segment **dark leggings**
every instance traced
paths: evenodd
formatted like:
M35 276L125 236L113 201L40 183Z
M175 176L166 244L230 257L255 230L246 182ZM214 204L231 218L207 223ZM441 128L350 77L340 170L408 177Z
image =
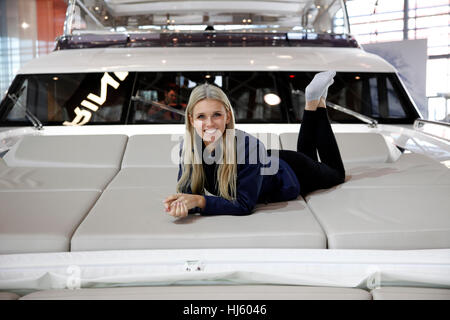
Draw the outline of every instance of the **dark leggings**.
M315 111L304 110L303 119L300 130L297 143L297 151L285 150L278 150L280 158L287 162L295 173L299 181L302 196L319 189L327 189L344 182L345 178L345 172L344 167L336 140L329 121L326 108L319 108ZM317 152L319 153L321 162L318 161ZM271 155L271 150L268 150L268 154Z

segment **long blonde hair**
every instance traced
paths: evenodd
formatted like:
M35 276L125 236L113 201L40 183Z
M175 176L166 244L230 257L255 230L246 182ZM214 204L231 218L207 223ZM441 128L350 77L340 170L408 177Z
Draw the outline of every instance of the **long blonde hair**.
M237 169L236 160L236 149L234 136L235 120L234 113L228 98L224 92L219 88L210 84L206 83L195 87L191 93L185 113L185 131L184 140L181 157L182 161L182 174L177 185L177 192L186 192L189 185L193 194L204 194L205 179L205 175L202 164L202 146L199 142L194 128L189 120L189 116L193 117L193 110L197 103L205 99L213 99L222 103L227 112L227 116L231 114L231 119L226 126L224 134L218 143L219 150L223 150L222 154L222 158L218 165L217 180L219 196L229 200L236 200Z

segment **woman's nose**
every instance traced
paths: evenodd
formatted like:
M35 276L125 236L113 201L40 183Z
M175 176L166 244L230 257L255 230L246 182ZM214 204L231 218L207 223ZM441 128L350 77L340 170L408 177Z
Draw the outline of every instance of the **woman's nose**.
M205 125L208 126L212 123L212 118L210 117L206 117L205 121Z

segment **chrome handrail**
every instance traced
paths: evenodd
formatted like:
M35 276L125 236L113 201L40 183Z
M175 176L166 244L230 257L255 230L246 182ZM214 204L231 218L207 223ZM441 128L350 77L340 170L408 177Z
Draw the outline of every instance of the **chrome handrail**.
M327 106L332 108L338 111L345 113L354 117L370 125L369 126L369 127L374 128L376 128L378 124L378 121L372 118L354 111L328 101L326 103Z
M414 130L420 131L422 133L448 141L450 141L450 123L438 121L434 121L421 119L416 119L413 125ZM429 124L433 126L438 126L433 128L444 130L437 133L439 134L432 133L434 132L429 132L424 128L423 127L427 124ZM428 131L432 131L434 130L430 130Z
M424 123L428 123L436 125L438 125L450 127L450 123L446 122L439 121L435 121L422 119L416 119L414 123L414 128L420 129L419 128L423 127Z
M37 117L32 113L24 106L22 104L19 100L17 96L14 94L7 94L8 99L9 98L23 110L25 111L25 115L27 118L33 125L37 130L41 130L43 127L43 125Z

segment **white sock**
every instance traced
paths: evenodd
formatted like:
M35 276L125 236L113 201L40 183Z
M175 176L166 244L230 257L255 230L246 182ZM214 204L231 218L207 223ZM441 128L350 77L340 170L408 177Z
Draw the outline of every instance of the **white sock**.
M328 88L334 81L333 79L336 74L336 71L324 71L326 72L321 72L315 75L313 79L310 83L305 90L305 95L306 101L318 100L322 97L326 98Z

